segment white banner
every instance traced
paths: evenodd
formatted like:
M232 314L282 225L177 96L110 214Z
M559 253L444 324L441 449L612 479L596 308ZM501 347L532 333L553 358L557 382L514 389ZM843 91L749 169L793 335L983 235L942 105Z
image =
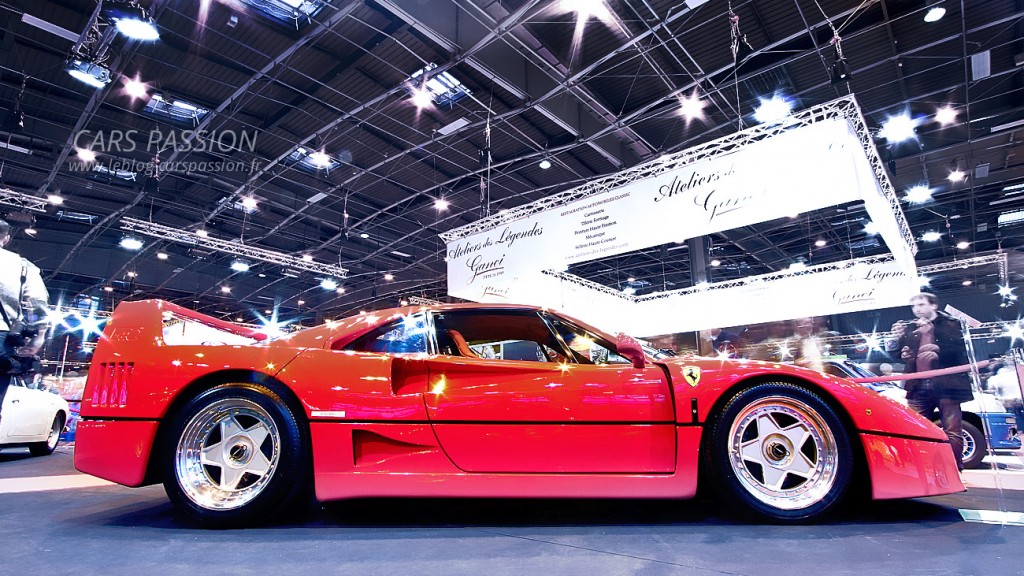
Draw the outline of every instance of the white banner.
M598 327L614 332L621 331L641 337L784 320L803 317L845 313L907 305L911 296L919 291L917 278L908 276L893 259L880 262L870 259L811 267L796 275L777 273L750 277L741 282L729 282L724 287L712 285L702 289L694 288L636 299L597 290L548 274L537 274L514 284L501 294L493 293L484 301L520 303L551 307Z
M448 294L476 301L485 301L489 290L504 290L516 280L546 269L563 269L569 264L605 257L797 214L880 194L860 143L847 120L840 118L803 126L751 144L732 153L711 158L630 183L448 243Z
M810 272L798 275L772 275L749 277L743 285L704 291L689 291L683 295L638 301L627 319L633 334L646 336L767 322L813 316L845 313L908 305L910 297L920 291L917 278L908 276L894 260L880 263L856 263L846 268L834 269L834 265L823 265L820 272L811 267Z

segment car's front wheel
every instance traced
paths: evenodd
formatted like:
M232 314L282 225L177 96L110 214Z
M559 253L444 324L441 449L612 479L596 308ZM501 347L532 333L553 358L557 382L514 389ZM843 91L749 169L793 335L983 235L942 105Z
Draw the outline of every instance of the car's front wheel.
M192 399L170 420L163 450L164 487L171 501L189 517L204 524L215 526L230 526L266 522L286 510L307 487L308 454L305 428L281 397L267 387L251 384L225 384L206 391Z
M834 510L846 495L853 474L854 456L848 434L842 422L829 405L811 390L790 383L773 382L760 384L739 392L728 401L712 429L711 456L716 489L722 499L738 510L772 521L813 521Z
M52 454L55 450L59 442L60 435L63 430L65 419L63 413L58 412L55 416L47 436L46 440L34 443L29 445L30 453L35 456L44 456Z

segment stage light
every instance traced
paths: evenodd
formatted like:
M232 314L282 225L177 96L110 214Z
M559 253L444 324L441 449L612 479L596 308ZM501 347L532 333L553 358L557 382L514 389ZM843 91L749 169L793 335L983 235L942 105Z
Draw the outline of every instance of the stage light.
M66 62L65 69L72 77L94 88L102 88L111 82L111 72L105 65L87 59L75 58L73 57Z
M929 242L935 242L941 239L941 233L934 231L929 231L924 233L921 237L922 241Z
M918 204L927 202L932 200L932 191L928 186L922 185L916 185L907 190L905 198L909 203Z
M324 278L320 283L321 288L328 290L334 290L338 288L338 282L331 278Z
M133 1L127 0L103 0L102 13L103 18L113 23L118 31L126 36L135 40L146 41L154 41L159 39L159 32L152 18L147 10Z
M544 170L551 168L552 164L549 160L545 158L539 162L538 167Z
M890 143L896 143L912 139L916 139L915 129L919 123L917 120L911 118L908 113L905 113L894 116L890 116L882 125L879 135L883 137Z
M131 236L124 236L120 242L120 246L126 249L134 251L140 250L144 245L142 241L138 238Z
M242 273L250 271L250 264L242 260L234 260L230 265L231 270Z
M755 111L755 119L760 123L768 123L780 121L789 115L792 108L792 103L783 97L776 95L769 99L759 98L760 104Z
M94 162L96 159L96 153L89 149L76 148L76 153L79 158L84 162Z
M924 21L930 23L936 22L943 18L946 12L945 8L938 6L934 6L927 11L924 17Z
M935 116L935 120L944 126L946 126L955 123L958 115L955 109L948 105L937 109Z

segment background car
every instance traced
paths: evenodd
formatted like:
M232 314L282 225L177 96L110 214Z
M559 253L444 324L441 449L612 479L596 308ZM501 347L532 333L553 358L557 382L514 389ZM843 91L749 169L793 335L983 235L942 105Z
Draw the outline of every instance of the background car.
M7 390L0 413L0 449L19 447L28 447L32 455L40 456L52 454L58 445L59 439L70 414L68 403L57 394L41 388L39 379L26 379L16 375Z
M974 392L975 398L961 405L963 415L962 432L964 438L963 455L963 464L965 468L977 468L983 466L983 460L990 448L995 452L1021 450L1021 441L1017 436L1016 419L1014 414L1007 411L1002 403L993 395L987 392ZM824 373L847 378L873 378L879 376L852 360L824 360ZM903 388L894 382L877 382L864 385L887 397L906 405L906 394ZM931 419L938 424L938 411Z
M946 494L964 490L947 437L926 419L851 382L806 369L774 363L652 354L627 335L614 336L550 310L523 305L447 304L391 309L357 315L269 340L256 329L222 321L165 301L121 302L104 332L88 374L77 433L75 463L78 470L131 487L162 482L172 504L188 518L208 525L237 526L263 522L294 510L310 487L320 501L366 497L691 498L702 481L719 495L722 503L748 515L775 523L823 519L848 499L866 494L880 500Z

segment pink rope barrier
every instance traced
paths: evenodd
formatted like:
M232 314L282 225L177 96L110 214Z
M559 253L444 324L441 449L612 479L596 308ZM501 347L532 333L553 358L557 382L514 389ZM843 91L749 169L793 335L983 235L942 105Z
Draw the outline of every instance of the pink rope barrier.
M859 383L874 383L922 379L967 372L971 370L971 365L967 364L948 368L925 371L907 374L894 374L886 376L873 377L869 378L850 378L850 380ZM989 363L989 359L976 363L979 370L985 368Z

